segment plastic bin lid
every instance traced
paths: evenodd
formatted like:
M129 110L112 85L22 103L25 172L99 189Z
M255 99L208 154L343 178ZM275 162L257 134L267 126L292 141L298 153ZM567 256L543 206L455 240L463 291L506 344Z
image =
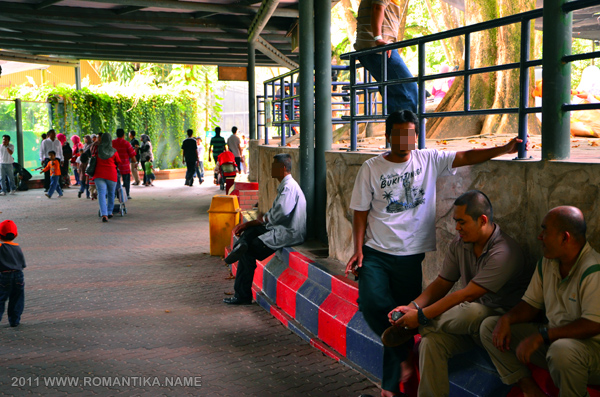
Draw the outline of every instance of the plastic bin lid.
M208 211L210 213L236 213L240 211L238 200L238 197L233 195L217 195L212 198L211 205Z

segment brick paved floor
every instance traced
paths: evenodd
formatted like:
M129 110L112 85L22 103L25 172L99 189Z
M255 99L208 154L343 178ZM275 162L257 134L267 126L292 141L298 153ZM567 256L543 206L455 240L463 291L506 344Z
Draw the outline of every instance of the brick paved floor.
M97 202L77 198L75 189L65 190L65 198L48 200L40 189L0 198L0 220L12 219L18 224L20 234L16 241L21 244L27 260L26 279L26 307L20 327L10 329L5 316L0 324L0 395L45 394L116 395L291 396L356 396L362 393L379 394L377 389L363 375L326 357L288 330L259 306L229 307L220 302L233 287L222 260L208 255L208 210L211 196L219 191L212 185L186 187L179 181L155 181L155 188L133 187L126 218L115 217L107 224L99 222ZM202 382L200 387L184 387L181 382Z

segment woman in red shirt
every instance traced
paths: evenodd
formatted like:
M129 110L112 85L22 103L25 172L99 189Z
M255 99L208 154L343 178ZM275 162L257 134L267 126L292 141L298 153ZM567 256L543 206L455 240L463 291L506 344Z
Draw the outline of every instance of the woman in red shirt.
M100 210L102 217L102 222L108 222L108 218L112 218L112 214L114 206L115 191L117 182L117 168L120 163L120 159L116 150L112 146L112 139L109 133L102 134L100 145L98 145L98 149L94 179L98 193L98 199Z

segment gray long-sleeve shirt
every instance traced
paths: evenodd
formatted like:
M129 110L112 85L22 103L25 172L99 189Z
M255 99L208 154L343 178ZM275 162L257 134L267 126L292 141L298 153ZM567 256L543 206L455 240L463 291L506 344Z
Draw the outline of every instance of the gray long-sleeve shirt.
M286 175L277 188L278 193L273 203L272 207L264 216L266 220L265 226L269 231L259 237L265 245L275 250L283 247L297 245L303 243L306 236L306 202L305 197L298 183L293 179L291 175Z

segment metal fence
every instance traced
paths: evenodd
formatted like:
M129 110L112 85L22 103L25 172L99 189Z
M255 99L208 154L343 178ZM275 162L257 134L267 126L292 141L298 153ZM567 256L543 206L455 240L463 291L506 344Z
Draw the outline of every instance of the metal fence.
M40 166L39 151L41 143L41 135L47 132L51 127L51 107L49 103L45 102L23 101L19 99L13 100L4 100L0 99L0 135L9 135L11 139L11 143L15 145L15 153L14 157L19 164L30 171Z

